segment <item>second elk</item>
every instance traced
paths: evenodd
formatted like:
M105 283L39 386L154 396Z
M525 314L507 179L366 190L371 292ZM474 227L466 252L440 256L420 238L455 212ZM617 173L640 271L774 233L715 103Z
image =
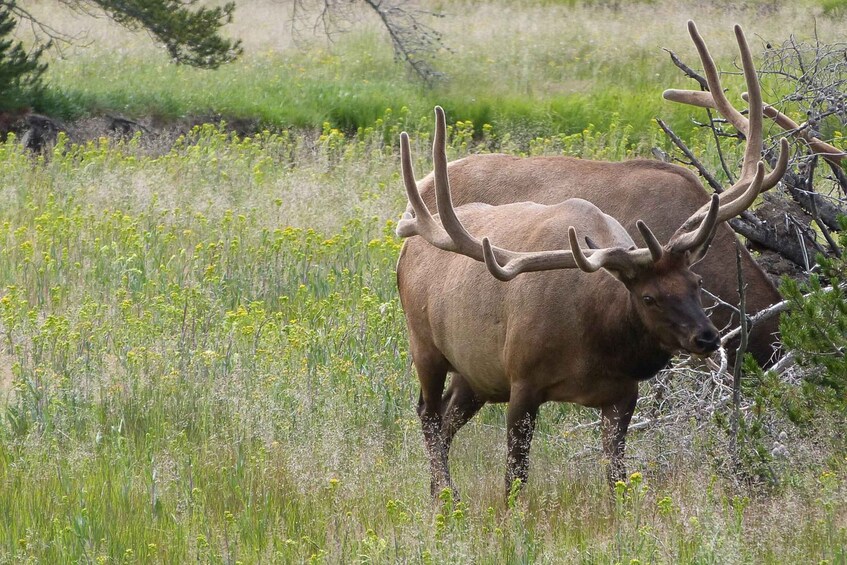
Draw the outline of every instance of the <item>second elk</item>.
M438 216L432 216L420 196L412 169L408 135L401 134L401 154L404 183L414 217L407 213L397 230L407 236L397 267L398 287L409 331L410 349L421 387L418 409L431 466L431 490L434 495L444 488L455 489L448 467L448 453L455 434L487 402L508 402L506 488L527 480L529 450L539 406L548 401L569 402L601 409L603 451L610 462L607 479L612 483L626 476L623 460L625 436L636 403L639 381L655 376L679 350L707 356L719 347L719 334L701 307L701 277L690 268L704 257L718 227L750 206L763 187L775 185L782 170L767 174L760 162L751 176L723 193L689 217L663 246L642 221L636 225L645 246L638 248L620 223L584 199L570 199L552 206L525 202L494 206L476 203L452 208L445 148L445 115L438 107L433 148L434 178ZM448 372L453 374L445 392ZM590 249L581 249L584 240Z
M479 202L497 205L525 201L554 204L573 198L582 198L593 203L620 222L632 237L639 238L636 220L645 220L660 239L667 240L697 210L708 205L710 195L693 172L681 166L654 160L635 159L618 162L595 161L565 156L518 157L504 154L474 154L448 164L454 202L458 205ZM670 91L664 95L670 99L718 107L721 116L739 129L746 141L738 186L747 186L762 155L764 110L759 83L750 50L741 28L736 27L735 32L749 97L746 117L726 100L715 65L694 23L689 23L689 31L698 49L713 94ZM736 235L728 225L720 225L717 229L710 254L693 269L705 279L705 289L719 298L718 302L707 299L712 321L720 328L737 323L737 310L729 305L738 303L736 261L726 259L736 255ZM754 314L782 300L777 290L746 249L741 249L748 314ZM773 317L756 324L750 332L748 350L761 365L768 366L774 358L773 344L778 333L778 317ZM417 184L422 198L430 211L435 211L434 176L429 174ZM729 190L720 195L722 203L733 198L736 192ZM783 141L781 157L787 158L787 145ZM729 354L733 358L735 347L730 343ZM401 224L397 234L405 235Z

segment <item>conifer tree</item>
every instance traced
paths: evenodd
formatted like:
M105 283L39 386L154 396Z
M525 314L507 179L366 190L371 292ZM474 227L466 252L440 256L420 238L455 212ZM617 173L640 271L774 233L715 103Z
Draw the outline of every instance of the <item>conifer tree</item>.
M44 49L49 45L42 45L27 53L22 44L11 37L17 23L15 18L7 6L0 5L0 111L17 110L28 105L29 101L38 94L43 86L41 78L48 65L39 61Z

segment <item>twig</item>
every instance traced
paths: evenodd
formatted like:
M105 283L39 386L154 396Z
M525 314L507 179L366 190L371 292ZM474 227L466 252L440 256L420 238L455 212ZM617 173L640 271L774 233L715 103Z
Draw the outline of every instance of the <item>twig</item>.
M836 242L832 236L829 230L825 225L817 216L814 220L827 242L831 249L833 253L836 257L840 258L842 257L842 253L841 249Z
M788 309L791 305L790 300L783 300L753 315L748 317L750 327L759 322L770 318ZM721 344L724 345L729 341L739 335L740 331L740 326L724 334L721 340ZM832 291L835 287L825 287L819 291L826 293ZM847 284L839 286L843 290L847 289ZM811 294L805 294L802 298L808 298Z
M716 295L704 288L703 291L706 295L722 306L731 309L735 314L740 316L741 313L736 306L732 304L725 301Z
M674 52L666 48L663 48L669 55L674 65L678 67L687 76L698 82L701 88L706 91L709 91L707 79L693 70L680 60Z
M718 193L722 193L723 189L722 185L714 177L693 154L685 144L672 130L663 120L656 118L658 124L675 145L681 150L690 161L692 165L696 167L698 171L707 181L712 188Z
M826 162L835 177L842 192L847 197L847 175L844 171L838 164L833 162L827 159Z
M730 184L734 184L735 182L734 176L731 171L726 162L720 141L720 137L718 129L715 126L716 121L712 114L711 109L706 108L707 115L709 118L709 127L712 132L715 141L715 145L722 168L727 176Z
M748 328L746 316L742 316L740 322L740 342L736 353L735 366L733 372L732 401L733 409L730 422L731 433L730 442L730 451L732 455L734 468L738 471L740 467L740 461L738 447L739 420L740 422L741 379L744 355L746 351L748 342ZM736 259L738 278L739 311L746 312L746 292L742 268L741 243L736 241Z

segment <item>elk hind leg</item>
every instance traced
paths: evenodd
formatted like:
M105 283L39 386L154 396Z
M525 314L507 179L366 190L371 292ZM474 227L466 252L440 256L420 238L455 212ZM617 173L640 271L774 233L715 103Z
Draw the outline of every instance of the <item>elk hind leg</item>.
M452 373L450 384L442 399L442 437L448 451L449 451L452 441L459 429L465 425L481 408L486 402L479 399L462 375L457 373Z
M526 484L528 476L529 464L529 452L539 406L538 402L533 395L521 390L512 389L507 412L507 451L506 493L508 497L516 480L519 480L521 485Z
M427 452L430 459L431 473L431 494L435 497L445 487L453 489L447 462L447 448L443 440L442 429L442 395L449 366L447 360L439 353L413 352L413 357L421 387L417 412L420 418Z

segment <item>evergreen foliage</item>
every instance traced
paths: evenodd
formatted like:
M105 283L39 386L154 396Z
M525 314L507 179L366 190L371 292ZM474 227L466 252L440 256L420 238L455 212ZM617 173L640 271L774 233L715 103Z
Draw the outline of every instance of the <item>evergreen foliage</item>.
M17 24L16 19L7 6L0 5L0 111L17 110L28 105L29 101L40 92L43 86L42 77L47 65L39 60L47 45L43 45L34 49L28 53L20 42L16 41L10 37Z
M812 274L808 284L801 285L791 280L784 280L781 291L793 304L793 310L781 318L781 330L784 344L788 349L796 352L801 365L811 368L806 380L834 394L841 402L847 403L847 303L845 293L847 282L847 257L831 258L819 256L820 274ZM840 218L842 230L839 236L839 244L842 249L847 249L847 217Z
M221 26L231 22L235 8L235 2L229 2L218 7L210 8L202 7L193 12L190 8L196 4L198 0L91 0L117 22L131 30L144 29L153 35L158 41L164 45L175 62L197 67L213 69L238 57L242 51L240 40L227 40L218 33Z

